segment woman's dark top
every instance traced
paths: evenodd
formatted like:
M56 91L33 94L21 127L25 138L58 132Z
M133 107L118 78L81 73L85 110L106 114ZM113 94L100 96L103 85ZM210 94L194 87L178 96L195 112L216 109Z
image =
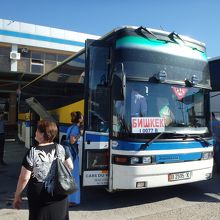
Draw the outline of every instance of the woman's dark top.
M65 220L69 219L68 212L68 205L67 196L55 195L54 196L52 192L53 188L53 178L55 174L55 161L56 157L55 152L56 146L54 143L49 145L33 147L29 149L23 160L22 164L24 167L32 172L31 177L28 184L27 193L28 200L29 206L29 220ZM70 157L69 151L66 151L62 145L58 145L58 157L64 161Z

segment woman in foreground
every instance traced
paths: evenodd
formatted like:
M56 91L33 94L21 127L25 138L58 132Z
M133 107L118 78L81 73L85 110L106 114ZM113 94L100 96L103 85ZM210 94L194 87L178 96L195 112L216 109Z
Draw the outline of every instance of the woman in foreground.
M38 122L37 130L35 135L35 139L39 144L36 146L29 149L23 160L20 175L18 181L13 203L13 207L19 210L22 202L21 196L22 192L27 184L27 193L29 209L29 220L69 220L68 205L68 201L67 196L61 195L53 195L53 187L55 171L55 163L56 155L55 153L56 145L53 141L57 134L58 130L56 125L54 122L47 120L43 120ZM73 169L73 164L69 153L64 149L62 145L58 145L57 149L58 149L57 155L65 162L69 169Z

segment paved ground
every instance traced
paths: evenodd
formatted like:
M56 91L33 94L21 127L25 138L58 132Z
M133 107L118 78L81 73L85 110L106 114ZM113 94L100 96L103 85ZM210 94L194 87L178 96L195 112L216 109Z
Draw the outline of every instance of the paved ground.
M18 176L20 171L21 163L22 160L24 155L27 150L24 146L23 144L20 144L15 141L10 141L5 143L5 160L8 165L6 166L0 166L0 219L13 220L17 219L16 217L12 217L16 214L16 210L12 210L12 201L13 197L16 187ZM25 201L22 206L22 209L27 210L27 204ZM26 219L28 218L26 217L22 218ZM21 211L24 212L25 214L25 211ZM23 219L19 218L18 219Z
M171 187L165 187L134 191L124 191L111 194L102 189L82 189L81 205L70 209L70 219L87 220L93 220L97 219L102 220L119 220L162 220L215 220L220 220L220 174L215 174L213 180ZM0 220L28 220L28 214L27 201L24 196L24 199L21 210L16 210L12 209L12 199L16 186L22 159L27 149L23 145L16 142L6 142L6 161L9 165L6 167L0 166Z

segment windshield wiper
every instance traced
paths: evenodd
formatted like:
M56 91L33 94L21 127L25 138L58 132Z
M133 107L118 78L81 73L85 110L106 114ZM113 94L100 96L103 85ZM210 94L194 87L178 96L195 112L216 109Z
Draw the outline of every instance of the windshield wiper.
M165 134L176 134L176 132L162 132L160 133L152 139L149 141L141 145L140 150L144 150L148 147L156 140L162 135Z
M183 39L176 33L174 32L172 32L168 35L169 39L170 39L175 42L177 43L179 42L175 40L175 37L180 40L184 43L185 43Z
M155 35L155 34L145 27L141 26L138 28L136 29L141 32L145 37L147 37L143 32L143 30L157 39L159 38Z
M187 134L186 133L185 138L192 138L196 140L204 143L206 147L208 147L212 145L206 140L200 136L198 135L194 136L196 135L191 135Z
M162 132L160 133L151 140L141 145L140 150L144 150L148 147L156 140L162 135L165 134L180 134L176 132ZM187 138L194 138L196 140L204 143L206 147L208 147L212 145L206 140L200 136L198 135L194 136L196 135L183 134L181 134L185 136L185 140Z

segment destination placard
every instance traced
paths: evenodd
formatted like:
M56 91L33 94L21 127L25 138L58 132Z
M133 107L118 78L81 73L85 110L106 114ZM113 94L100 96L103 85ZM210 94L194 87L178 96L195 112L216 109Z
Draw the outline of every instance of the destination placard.
M132 117L132 133L153 133L164 132L165 128L165 123L164 118L160 117Z

